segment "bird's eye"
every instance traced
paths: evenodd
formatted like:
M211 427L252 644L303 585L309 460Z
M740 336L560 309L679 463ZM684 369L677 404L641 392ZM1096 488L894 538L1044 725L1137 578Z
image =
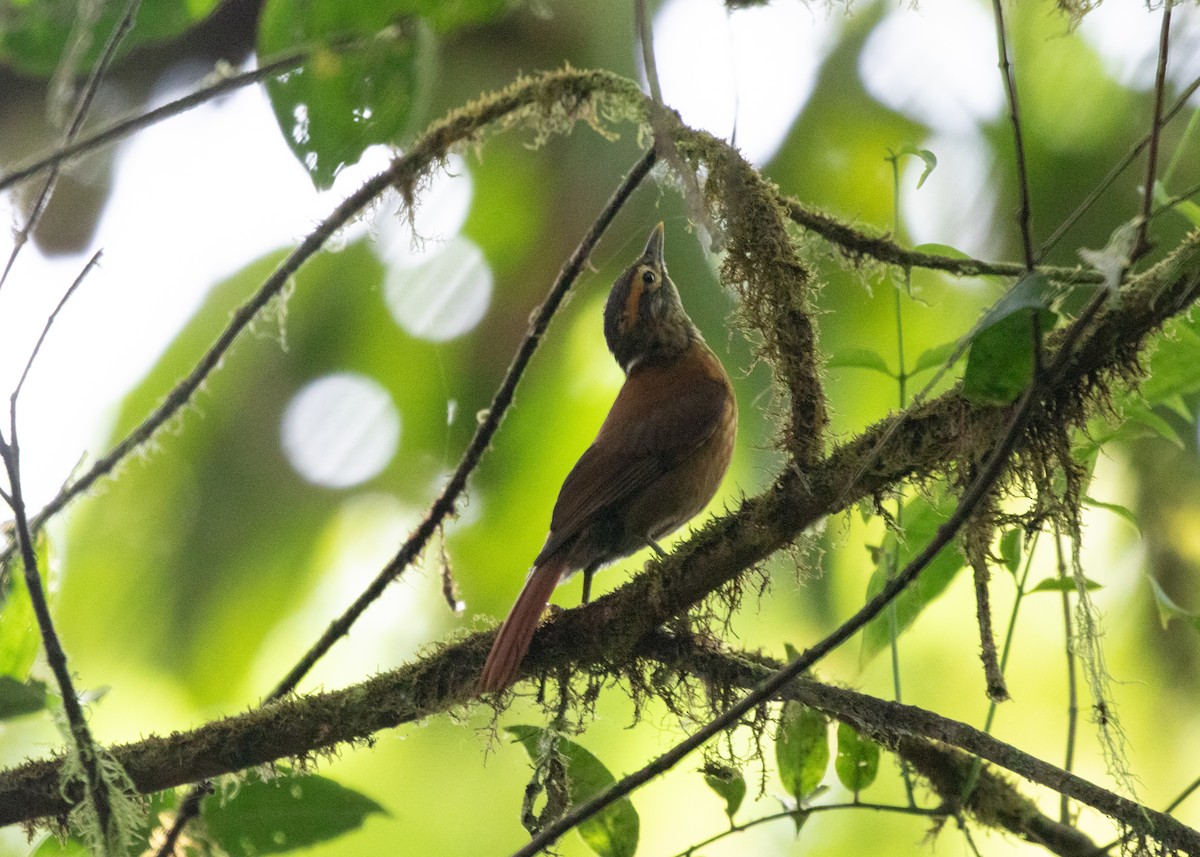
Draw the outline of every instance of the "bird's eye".
M651 285L655 282L656 278L654 273L649 271L645 271L642 276L642 280L645 285Z

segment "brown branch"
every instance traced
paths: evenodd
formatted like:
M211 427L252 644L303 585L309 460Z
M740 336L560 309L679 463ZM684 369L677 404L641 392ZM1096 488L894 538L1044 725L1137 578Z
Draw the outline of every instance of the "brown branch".
M975 758L985 758L1036 783L1048 778L1066 782L1067 793L1081 792L1088 796L1085 802L1115 807L1136 814L1137 805L1079 777L1071 781L1067 771L1046 771L1044 762L961 722L918 708L801 677L784 687L775 699L793 700L823 712L884 744L919 773L943 801L943 813L967 810L981 822L1041 844L1055 854L1073 857L1096 852L1096 845L1081 831L1045 816L1012 785L986 768L976 770ZM724 651L696 645L695 641L661 632L648 636L637 653L715 686L752 688L785 664L754 654Z
M626 663L640 641L673 616L680 615L794 538L817 521L910 477L936 475L961 456L980 456L997 443L1002 409L972 405L952 391L908 414L899 430L889 431L897 415L879 423L803 473L786 469L770 487L699 531L668 558L654 560L626 585L583 607L562 612L537 632L523 674L536 675L567 665L608 668ZM376 731L443 712L474 698L476 682L493 634L480 633L439 649L404 667L340 691L283 699L262 709L206 725L194 731L117 747L111 750L141 792L149 792L366 739ZM1072 400L1102 373L1121 371L1144 337L1191 304L1200 286L1200 235L1195 233L1170 257L1132 280L1119 302L1099 312L1087 336L1055 384L1055 394ZM81 795L59 793L59 760L47 759L0 772L0 824L65 813ZM868 458L872 463L847 491L847 483ZM884 455L875 455L885 435Z
M1026 273L1026 267L1021 263L996 262L926 253L903 247L888 239L872 235L852 227L829 215L806 206L794 198L786 197L781 200L793 222L834 244L851 258L866 257L904 268L920 268L943 271L958 276L995 276L1016 278ZM1047 266L1038 266L1034 270L1054 281L1080 283L1103 283L1103 275L1093 270Z

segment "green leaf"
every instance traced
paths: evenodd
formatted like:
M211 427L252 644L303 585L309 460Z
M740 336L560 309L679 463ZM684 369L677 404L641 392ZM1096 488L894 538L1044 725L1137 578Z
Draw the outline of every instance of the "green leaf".
M232 857L253 857L259 855L281 853L326 842L362 826L367 817L374 814L388 815L386 810L369 797L324 777L287 775L265 782L259 781L241 785L234 797L223 802L219 794L204 799L204 818L211 837Z
M725 812L731 824L746 794L746 785L744 777L741 771L726 765L711 763L705 765L702 771L706 783L725 803Z
M1141 396L1148 405L1160 405L1179 396L1183 396L1200 390L1200 374L1195 370L1200 361L1200 319L1181 319L1167 325L1162 335L1156 337L1156 346L1149 356L1149 373L1140 389Z
M35 850L31 852L30 857L92 857L92 852L82 841L72 836L61 842L55 835L49 835L43 839Z
M82 5L76 0L26 0L26 2L4 2L0 9L0 65L7 65L23 74L36 77L47 77L54 73L72 39L72 29ZM217 5L217 0L143 0L132 27L118 46L117 57L123 57L139 46L172 38L182 33L207 16ZM98 19L87 28L75 71L81 72L91 69L125 10L125 2L98 3Z
M1015 400L1031 381L1033 376L1035 343L1032 328L1033 319L1037 319L1040 330L1045 331L1052 327L1057 317L1049 308L1050 286L1042 275L1025 275L985 316L973 336L963 380L962 393L968 400L983 404L1007 404Z
M41 647L41 637L27 587L23 563L18 555L12 562L7 591L0 600L0 676L10 676L18 682L24 682ZM44 588L49 562L49 542L43 533L36 538L35 555Z
M1099 501L1089 496L1084 496L1083 501L1084 505L1108 511L1114 514L1124 520L1131 525L1140 533L1140 522L1134 513L1125 506L1118 504Z
M1043 579L1035 586L1029 590L1027 594L1038 592L1075 592L1077 588L1075 580L1071 577L1055 577ZM1085 577L1083 586L1089 591L1094 591L1102 588L1102 585Z
M890 377L895 377L882 356L870 349L855 347L841 349L830 357L826 365L832 368L842 367L867 369L877 371Z
M848 789L856 795L870 786L877 776L880 756L880 748L878 744L862 735L846 724L839 723L837 733L837 753L835 761L835 771L840 782Z
M917 358L909 374L914 375L920 372L944 366L955 354L959 347L958 341L951 341L925 350Z
M901 155L911 155L920 158L924 163L924 169L918 180L917 189L921 188L928 177L937 166L937 159L935 154L929 150L919 148L910 143L902 146L896 156Z
M1176 603L1165 591L1154 577L1148 574L1146 576L1151 586L1158 609L1161 624L1165 630L1171 620L1177 619L1192 627L1196 631L1200 632L1200 615L1186 610Z
M265 55L306 44L318 45L302 67L267 82L267 90L284 138L318 189L327 189L343 167L357 162L369 145L396 144L421 121L432 77L433 36L427 23L412 13L413 3L396 0L367 3L347 3L340 0L267 0L259 26L258 52ZM351 48L336 50L321 44L350 39L362 40Z
M775 739L775 753L780 780L787 791L800 805L819 787L827 769L830 755L827 718L818 711L793 701L786 701L783 706Z
M1154 184L1154 200L1157 206L1161 206L1173 203L1174 210L1193 228L1200 227L1200 206L1189 200L1173 200L1172 196L1166 189L1162 181L1156 180Z
M640 819L630 800L622 798L578 826L577 831L587 846L600 857L632 857L636 851L640 832ZM585 802L615 784L615 778L597 757L578 744L560 736L553 736L555 750L564 758L570 780L569 795L572 806ZM526 750L535 762L543 755L543 745L551 736L543 728L525 725L517 725L506 729Z
M943 593L964 564L955 542L951 542L938 553L913 584L904 590L893 603L893 611L885 610L868 624L863 632L862 659L864 663L891 644L892 612L895 616L896 633L900 634L913 623L925 607ZM905 504L902 516L904 535L903 542L892 532L887 533L877 554L877 566L868 585L866 597L871 598L883 589L889 578L889 557L895 556L894 570L902 570L933 537L941 524L954 508L953 499L943 496L936 499L936 507L923 497L917 497Z
M1159 437L1182 450L1186 450L1186 442L1174 425L1158 414L1145 408L1134 408L1126 412L1126 419L1127 429L1114 435L1123 439L1134 439L1147 435Z
M1015 578L1019 568L1022 552L1022 531L1018 528L1013 528L1004 532L1000 541L1000 554L1003 564Z
M17 718L42 710L46 705L46 685L39 681L31 681L24 683L8 675L0 675L0 721Z

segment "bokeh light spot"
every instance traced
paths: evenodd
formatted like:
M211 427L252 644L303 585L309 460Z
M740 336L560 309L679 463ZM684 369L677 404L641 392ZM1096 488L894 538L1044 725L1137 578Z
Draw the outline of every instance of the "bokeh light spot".
M487 311L493 287L493 274L480 249L467 238L458 237L416 267L389 266L384 285L384 297L392 316L401 327L412 336L434 341L444 341L462 335L477 325Z
M308 481L328 487L345 488L365 481L378 474L394 456L399 442L401 427L400 417L388 392L372 379L352 373L339 373L325 376L309 383L296 394L285 410L281 427L281 441L285 454L293 468Z

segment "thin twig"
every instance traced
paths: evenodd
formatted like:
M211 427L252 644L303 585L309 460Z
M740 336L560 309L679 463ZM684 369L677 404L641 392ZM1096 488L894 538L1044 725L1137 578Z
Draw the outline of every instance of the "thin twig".
M46 599L24 501L20 468L20 455L16 424L15 392L14 392L10 430L11 441L6 441L0 434L0 453L8 478L10 491L6 498L13 512L15 529L24 569L26 588L36 619L46 657L61 697L63 709L85 779L85 798L90 804L103 841L107 846L113 834L112 798L102 774L91 732L74 686L66 655L55 629Z
M981 659L983 664L986 684L986 694L991 702L1003 702L1010 698L1003 671L999 665L992 622L989 592L989 570L986 560L972 561L973 577L977 616L977 625L979 630Z
M1137 236L1131 258L1135 260L1146 254L1150 249L1148 230L1153 207L1154 190L1157 174L1158 153L1162 123L1162 116L1168 55L1171 14L1173 3L1169 0L1162 4L1163 8L1154 91L1154 109L1147 158L1147 167L1141 215Z
M14 406L35 360L56 318L65 305L90 272L98 263L104 251L98 249L86 264L66 291L53 311L48 318L38 339L30 354L23 371L10 397L10 403Z
M312 668L350 629L367 608L379 598L389 584L421 554L431 537L454 512L470 475L482 458L513 400L515 389L557 310L582 271L595 247L627 200L648 174L656 161L656 150L651 148L641 157L615 191L564 265L537 313L486 413L453 474L431 506L422 522L375 578L343 613L327 629L268 696L267 703L276 700L293 691ZM182 828L199 812L199 802L189 794L175 820L163 845L158 852L158 857L169 857Z
M312 666L350 627L367 606L379 596L391 580L421 553L430 537L445 518L453 512L468 477L480 460L512 401L515 389L557 309L584 267L592 251L618 212L654 165L658 153L652 148L641 157L613 194L563 267L536 315L486 413L454 473L430 508L421 524L372 582L339 619L332 623L320 639L270 695L273 699L291 691Z
M794 198L785 197L780 200L787 210L789 218L798 225L822 237L841 248L843 252L853 257L867 256L881 262L907 268L920 268L943 271L959 276L985 276L1020 277L1028 271L1021 263L995 262L927 253L903 247L891 240L867 234L824 213L809 208ZM1089 283L1103 283L1103 275L1093 270L1077 267L1037 266L1035 271L1056 282Z
M1149 145L1152 135L1148 133L1132 146L1095 187L1063 221L1040 247L1038 257L1043 259L1074 225L1087 213L1103 194L1142 152ZM1190 98L1200 87L1200 77L1197 77L1183 90L1170 109L1163 115L1161 124L1164 128L1187 105Z
M0 176L0 191L16 185L46 170L52 170L64 162L80 155L88 153L125 138L139 131L236 90L259 82L297 67L307 59L313 49L306 47L279 54L276 58L248 72L224 77L187 95L149 111L117 121L84 138L63 146L36 160Z
M142 0L129 0L121 18L110 35L100 56L95 64L81 93L70 123L64 135L63 142L69 144L76 138L86 118L101 83L115 56L117 48L132 27ZM14 237L14 244L0 278L0 289L2 289L20 253L35 229L48 204L61 170L60 164L56 163L51 169L32 208L25 224Z
M804 816L826 812L845 810L862 810L941 819L950 813L943 807L929 809L908 805L896 805L865 802L841 802L830 804L824 804L777 812L739 824L734 824L722 831L690 846L674 857L690 857L698 851L727 837L741 833L752 828L784 819L795 820L797 816Z
M1001 0L993 0L993 7L1000 69L1009 106L1009 116L1013 128L1015 159L1020 199L1017 221L1022 241L1025 269L1031 272L1036 264L1031 235L1031 204L1017 89L1012 66L1009 60L1005 25Z
M1066 367L1080 337L1104 304L1108 294L1107 290L1099 290L1066 332L1051 370L1034 380L1026 390L1012 413L1005 431L976 477L963 493L954 511L920 553L874 597L834 631L762 682L735 704L636 772L625 777L595 797L574 807L515 852L512 857L531 857L553 843L565 833L671 768L711 738L737 724L743 716L764 701L772 698L786 684L806 671L847 640L876 616L916 579L933 558L951 541L978 505L994 487L1020 437L1038 395L1053 386Z

